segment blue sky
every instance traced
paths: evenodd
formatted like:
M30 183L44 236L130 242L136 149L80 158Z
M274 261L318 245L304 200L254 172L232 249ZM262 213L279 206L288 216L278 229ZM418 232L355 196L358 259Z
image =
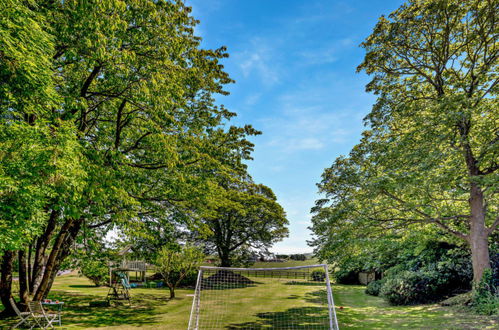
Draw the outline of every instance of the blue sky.
M331 165L335 158L348 152L359 141L363 126L362 118L369 112L375 97L366 93L364 88L369 79L364 73L356 74L356 68L363 60L364 50L358 46L371 32L379 16L392 12L402 4L402 0L353 0L347 1L325 0L187 0L186 4L193 7L193 16L201 21L195 33L202 37L204 47L215 48L227 46L230 57L223 62L226 70L237 83L227 87L231 94L217 99L220 103L238 114L235 124L251 124L258 129L264 134L252 139L255 144L254 161L249 163L249 171L255 181L271 187L286 211L290 224L290 237L274 246L273 251L284 253L312 252L305 241L310 238L310 209L318 197L316 183L320 181L323 170Z

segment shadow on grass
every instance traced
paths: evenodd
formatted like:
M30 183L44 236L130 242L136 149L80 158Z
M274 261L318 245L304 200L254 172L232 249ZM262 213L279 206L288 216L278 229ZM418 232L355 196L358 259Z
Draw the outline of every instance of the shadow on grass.
M324 290L322 290L311 292L306 293L305 297L304 298L307 302L316 304L325 305L327 306L328 303L327 292L325 288Z
M248 322L237 324L231 324L225 327L227 329L259 329L263 328L268 329L280 329L284 328L295 329L329 329L329 325L328 308L312 307L291 308L282 312L276 312L258 313L257 316L259 320L252 322Z
M201 290L205 291L206 290L223 290L238 289L254 287L258 286L260 284L264 284L260 282L253 282L251 283L202 283L201 288Z
M154 311L160 300L162 304L168 303L168 299L150 294L137 294L132 297L130 306L127 301L112 301L110 307L90 307L89 302L106 301L105 297L95 295L57 292L58 299L65 302L62 314L62 318L63 324L77 325L86 328L108 326L117 326L126 324L128 326L143 326L157 323L158 321L155 315Z
M294 285L311 286L321 286L325 287L327 285L323 282L311 281L292 281L284 283L286 285Z
M68 287L75 288L99 288L99 286L91 285L68 285ZM100 288L102 288L101 286Z

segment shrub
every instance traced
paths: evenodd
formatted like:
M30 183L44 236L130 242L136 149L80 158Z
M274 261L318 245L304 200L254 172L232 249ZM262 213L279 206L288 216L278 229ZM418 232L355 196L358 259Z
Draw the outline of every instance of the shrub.
M439 286L438 273L434 272L408 271L400 273L395 277L391 277L387 278L385 283L381 287L379 294L389 301L391 304L398 305L405 305L417 303L424 303L434 301L441 297L439 294Z
M89 279L97 286L106 285L109 281L109 270L107 264L104 260L95 259L91 259L87 258L84 262L81 263L80 268L80 274L81 274Z
M479 284L475 287L473 299L473 306L476 312L480 314L487 315L494 315L499 314L499 287L496 286L496 278L494 277L494 273L492 269L486 269Z
M315 270L310 274L312 281L314 281L321 282L325 280L326 275L324 270Z
M195 286L197 281L198 272L197 270L193 270L193 271L185 275L180 281L178 286L181 287L193 287ZM150 281L163 281L165 280L162 274L160 273L156 273L148 277L149 282ZM173 281L177 281L180 277L180 273L176 272L172 272L171 277Z
M306 256L307 255L301 254L292 254L291 256L290 254L290 259L298 261L305 261L307 259Z
M384 284L385 283L385 279L380 279L382 280L377 280L370 282L367 286L365 290L365 293L373 296L379 296L381 288Z
M342 270L341 270L334 272L334 274L333 275L337 283L342 284L359 284L358 275L358 273L354 271Z

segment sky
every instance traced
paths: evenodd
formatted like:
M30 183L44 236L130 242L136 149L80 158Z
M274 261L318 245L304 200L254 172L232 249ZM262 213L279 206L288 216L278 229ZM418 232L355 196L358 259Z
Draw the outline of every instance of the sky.
M248 163L248 169L255 182L271 187L286 212L289 223L290 236L274 246L271 251L278 253L310 253L313 249L306 244L312 232L307 228L312 224L310 210L320 196L316 185L320 180L324 169L331 166L336 157L348 154L352 147L359 142L364 125L363 120L376 98L364 91L369 78L363 73L356 73L357 66L362 62L365 52L360 46L363 40L370 35L379 17L390 13L398 8L404 1L396 0L186 0L186 5L193 7L192 16L201 21L194 33L203 38L202 46L206 48L227 47L230 57L222 62L226 70L236 82L227 87L231 95L218 97L216 101L239 115L232 123L239 125L250 124L264 133L250 140L255 143L254 160Z

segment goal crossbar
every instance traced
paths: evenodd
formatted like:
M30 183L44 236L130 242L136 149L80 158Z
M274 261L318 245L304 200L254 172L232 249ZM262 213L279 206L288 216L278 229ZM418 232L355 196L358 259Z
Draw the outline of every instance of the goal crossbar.
M317 264L315 265L299 266L289 267L285 267L263 268L242 268L224 267L204 266L200 266L200 270L220 270L241 271L262 271L283 270L308 269L311 268L325 268L326 271L327 269L327 265L323 264Z
M279 278L282 280L287 279L293 274L303 276L311 273L295 272L300 270L323 269L324 273L323 282L325 282L325 290L328 319L328 326L318 327L321 329L339 329L334 304L334 303L327 264L313 264L315 265L285 267L263 268L245 268L202 266L199 269L189 322L188 329L198 330L205 329L222 329L231 328L221 322L210 322L206 323L205 319L212 315L204 310L207 308L214 308L224 298L211 293L232 289L237 289L242 290L240 284L233 287L235 274L244 278L248 281L255 284L247 285L248 287L257 286L262 283L254 282L243 276L243 274L256 279L260 276L266 277L274 279ZM278 329L289 329L294 328L293 324L289 325L279 323L278 327L275 325L271 328ZM268 312L257 314L261 315L267 315L272 313ZM307 283L310 285L316 285L319 283ZM303 285L308 285L306 283L299 282ZM264 273L260 275L256 275L260 272ZM305 308L313 308L307 305ZM213 313L216 318L216 310ZM229 300L238 298L231 297ZM297 299L295 297L286 299ZM293 283L295 282L289 282L285 284ZM234 299L230 302L234 303Z

